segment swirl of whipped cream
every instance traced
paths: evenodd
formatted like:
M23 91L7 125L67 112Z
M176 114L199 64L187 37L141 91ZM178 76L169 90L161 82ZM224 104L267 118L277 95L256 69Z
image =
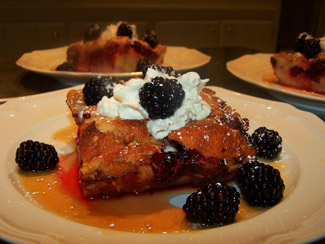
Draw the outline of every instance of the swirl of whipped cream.
M113 91L115 95L110 98L103 97L97 106L97 113L112 118L118 117L122 119L147 119L147 127L149 132L155 139L160 140L166 137L171 131L176 130L186 125L191 120L200 120L206 117L210 114L211 110L210 106L200 97L199 93L208 81L208 79L200 79L200 76L194 72L189 72L181 76L177 77L170 76L153 69L149 68L145 79L133 78L123 84L116 84ZM144 108L140 105L139 90L144 84L157 76L161 76L167 78L177 79L182 85L185 95L182 105L175 111L174 115L165 119L157 119L153 120L149 119L148 114Z
M126 82L124 85L120 84L115 84L113 91L114 96L110 98L104 96L97 106L97 113L98 113L104 116L113 118L118 117L122 119L135 119L139 120L148 118L148 114L142 107L139 102L139 90L145 82L143 79L133 78Z

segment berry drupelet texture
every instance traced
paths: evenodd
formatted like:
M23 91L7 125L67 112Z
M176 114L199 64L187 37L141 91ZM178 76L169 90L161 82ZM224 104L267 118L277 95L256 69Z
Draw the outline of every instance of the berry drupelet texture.
M257 150L257 155L263 158L270 159L272 159L276 157L282 150L282 138L277 131L272 130L265 127L260 127L254 131L252 135L251 139Z
M128 23L124 21L125 22L120 23L120 25L118 27L117 32L117 36L128 36L131 40L133 33L132 29L131 27L129 23L128 25Z
M299 52L305 55L308 59L311 58L315 57L317 54L321 52L320 41L318 38L315 38L308 34L304 32L304 33L299 34L295 42L294 49L294 51Z
M146 34L144 35L143 40L149 44L151 48L155 48L158 45L159 41L159 40L155 31L151 30L147 30Z
M283 197L283 193L285 186L278 170L274 168L270 165L265 164L258 161L253 161L243 165L238 169L237 176L237 183L240 188L242 196L247 201L249 205L254 206L267 207L276 205Z
M98 78L93 78L84 85L83 92L84 96L86 105L89 106L95 105L101 100L103 96L107 96L109 98L113 96L113 89L114 83L119 83L111 77L96 77Z
M101 35L102 30L98 24L92 24L88 26L85 31L84 36L84 42L92 41L98 39Z
M143 65L142 68L143 77L145 77L148 69L149 68L156 70L164 74L168 74L166 75L177 77L181 75L175 71L171 66L165 66L154 64L148 63L147 65Z
M183 89L181 84L175 79L169 79L161 77L157 77L146 83L141 87L139 92L140 104L148 113L150 119L164 119L172 116L179 107L181 106L185 96L185 93Z
M54 146L36 141L28 140L20 143L20 145L16 151L16 156L15 160L20 168L25 171L40 172L46 171L50 169L54 168L59 161L58 155L54 147Z
M238 210L238 206L240 202L239 196L240 196L236 189L232 186L220 183L214 184L209 184L200 189L196 192L191 194L187 199L183 209L186 214L187 219L194 223L199 223L205 226L220 226L228 224L233 222L236 214Z

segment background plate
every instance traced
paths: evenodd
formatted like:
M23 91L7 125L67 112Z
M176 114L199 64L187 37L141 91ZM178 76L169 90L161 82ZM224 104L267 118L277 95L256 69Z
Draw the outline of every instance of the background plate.
M63 47L45 50L36 50L32 52L23 54L17 61L16 64L24 69L52 77L66 84L75 85L84 83L90 79L99 75L107 75L125 79L143 74L141 72L119 73L93 73L91 72L87 73L73 72L55 71L55 67L66 60L66 54L67 46ZM206 64L210 61L211 57L197 50L184 47L167 46L167 52L166 52L163 65L166 66L171 66L177 71L181 72L191 70L202 66Z
M310 111L315 113L321 116L321 117L325 116L325 95L305 91L298 89L282 86L274 82L266 82L265 80L267 76L273 75L273 69L270 62L270 57L274 54L260 53L256 53L258 54L245 55L231 61L226 64L228 71L237 77L245 81L268 90L270 94L279 99L294 105L302 109Z

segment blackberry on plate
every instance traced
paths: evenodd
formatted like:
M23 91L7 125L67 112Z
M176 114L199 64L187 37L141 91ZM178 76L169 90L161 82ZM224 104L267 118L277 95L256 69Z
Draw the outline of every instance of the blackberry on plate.
M118 27L117 32L117 36L129 36L130 40L131 39L133 34L131 26L126 22L122 22Z
M96 77L98 78L93 78L84 85L83 92L84 96L86 105L89 106L95 105L101 100L103 96L107 96L109 98L113 96L113 89L114 83L118 83L111 77Z
M282 148L282 138L277 131L272 130L265 127L260 127L254 131L252 135L252 141L255 146L256 146L257 152L257 156L268 159L272 159L274 158L281 152Z
M150 66L152 64L149 59L148 59L144 57L142 57L137 64L136 69L137 72L146 72L146 71L149 65Z
M54 147L54 146L36 141L28 140L20 143L20 146L17 148L15 160L20 168L25 171L40 172L46 171L50 169L54 168L59 161L58 155Z
M99 25L97 24L90 24L86 29L84 35L84 42L86 42L98 39L100 36L102 31Z
M57 66L56 70L59 71L71 71L75 72L77 70L76 65L72 62L63 62L63 63Z
M220 183L214 184L209 184L200 189L196 192L191 194L187 199L183 207L183 210L186 214L187 219L194 223L199 223L206 226L220 226L228 224L233 222L236 214L238 210L238 206L240 202L239 196L240 196L235 187Z
M180 107L185 97L185 93L183 89L181 84L175 79L169 79L162 77L156 77L151 80L151 82L147 82L141 87L139 92L140 104L148 113L150 119L164 119L169 117L173 115L176 110Z
M242 194L243 198L247 201L249 205L254 206L267 207L275 205L282 199L285 186L282 179L279 171L270 165L265 164L258 161L253 161L243 165L238 169L237 176L237 182Z
M317 54L321 52L320 41L318 38L315 38L305 32L300 34L299 34L295 42L294 49L294 51L299 52L305 55L308 59L311 58L315 57Z
M158 44L159 40L156 33L152 30L148 30L145 35L144 34L143 40L149 44L151 48L155 48Z

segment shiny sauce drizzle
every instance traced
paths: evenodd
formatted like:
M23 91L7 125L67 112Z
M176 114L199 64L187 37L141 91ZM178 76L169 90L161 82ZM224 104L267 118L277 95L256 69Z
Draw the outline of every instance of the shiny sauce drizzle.
M169 200L174 197L183 194L190 194L196 190L196 188L186 187L135 195L126 195L118 198L104 199L86 199L82 197L78 181L78 161L77 154L74 150L72 153L60 156L60 162L55 169L45 173L27 173L20 171L18 175L20 182L26 193L25 196L29 197L41 207L51 212L71 220L96 227L121 231L145 233L181 233L196 230L196 227L187 222L185 215L181 207L177 207L171 204ZM263 211L261 209L248 207L245 202L241 201L238 212L236 216L236 222L255 216ZM75 146L74 142L76 129L74 126L62 129L53 135L56 140L60 140Z

